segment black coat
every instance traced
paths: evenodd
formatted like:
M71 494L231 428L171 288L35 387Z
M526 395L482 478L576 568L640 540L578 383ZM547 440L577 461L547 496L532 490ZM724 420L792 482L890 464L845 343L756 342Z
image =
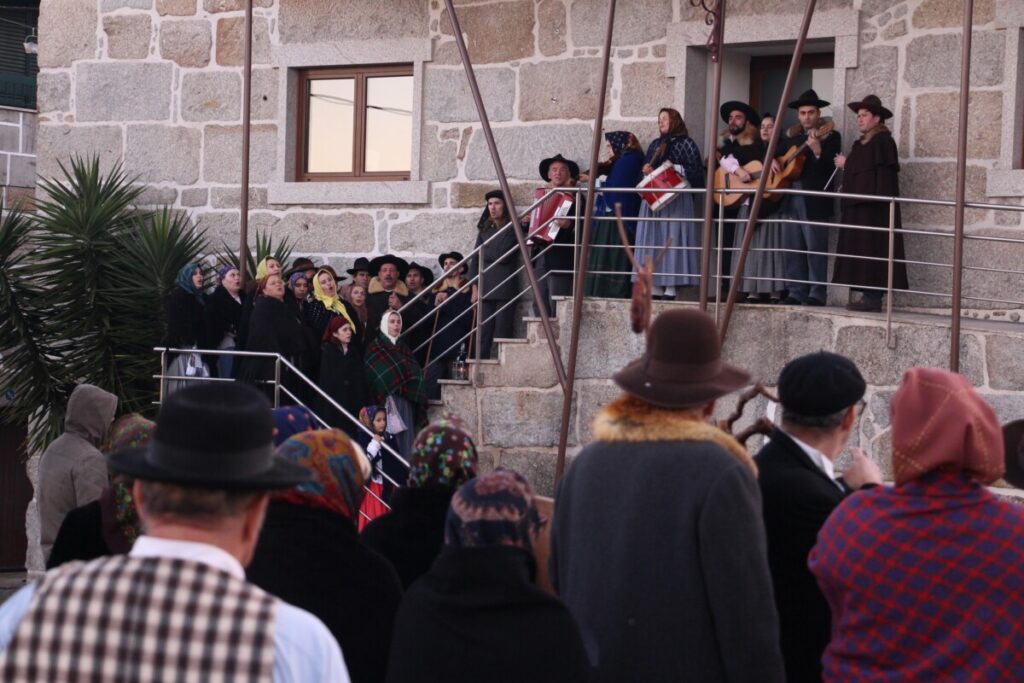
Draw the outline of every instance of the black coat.
M485 244L482 249L485 271L482 277L482 287L477 279L480 298L485 301L507 301L513 299L519 291L518 280L513 274L520 265L520 256L517 240L513 229L509 228L496 237L504 222L499 225L486 220L483 228L478 230L475 248ZM479 273L479 258L475 255L469 263L467 278L472 279Z
M395 615L401 598L401 587L391 565L376 553L360 544L353 522L333 512L280 501L271 501L253 559L247 570L248 580L284 601L311 612L325 624L340 644L352 683L366 683L384 680Z
M397 489L392 498L390 512L371 521L360 534L361 541L389 560L395 568L404 588L408 588L411 583L427 572L441 551L444 543L444 527L449 505L455 490L446 487L410 488Z
M822 154L816 159L811 148L805 148L801 153L806 159L799 179L804 190L827 191L830 178L836 177L834 160L841 150L841 137L839 131L834 131L821 140ZM834 212L833 197L804 196L808 220L823 221L831 218ZM806 142L808 136L801 128L798 132L792 127L786 132L793 134L780 142L776 156L781 156L793 147L798 147Z
M209 348L209 341L207 335L205 317L205 306L196 296L176 286L168 295L167 306L167 343L169 347L178 348Z
M86 561L113 554L102 535L102 515L100 503L98 500L72 510L66 515L59 529L46 564L46 569L52 569L68 562L76 560Z
M481 548L445 548L428 573L415 582L404 596L396 619L387 679L390 683L473 683L570 682L587 681L589 667L577 627L564 605L532 583L534 559L520 548L502 546Z
M473 307L471 297L471 288L467 287L461 291L454 287L439 289L449 296L437 309L435 314L437 318L436 327L437 331L432 345L430 358L445 361L455 360L460 348L464 343L468 351L473 340L472 336L467 336L473 325ZM434 325L434 316L431 316L430 327Z
M218 286L207 299L205 314L207 337L214 346L218 345L225 336L229 334L236 336L236 342L242 315L243 303L234 299L223 286Z
M821 657L830 639L830 609L807 565L808 556L826 519L848 494L815 465L801 447L779 429L774 429L768 444L756 455L767 539L769 565L780 622L780 638L788 682L803 683L822 680Z
M271 297L259 296L254 305L252 315L250 319L246 350L254 352L269 352L278 353L303 370L303 361L308 353L307 338L303 326L286 304ZM271 358L246 357L242 359L241 366L236 375L238 379L252 383L259 381L273 380L275 376L275 361ZM282 380L286 382L290 371L282 371Z
M336 343L324 344L321 354L318 385L357 420L360 410L368 404L368 394L364 362L354 344L350 344L347 355ZM356 437L359 431L354 422L346 417L325 401L321 400L322 407L320 414L328 424L343 430L351 436Z
M320 301L312 300L304 308L304 322L313 332L314 338L320 343L331 319L341 314L328 309ZM340 300L355 327L351 345L355 348L361 357L365 346L363 341L366 337L366 327L361 321L353 305L346 301Z

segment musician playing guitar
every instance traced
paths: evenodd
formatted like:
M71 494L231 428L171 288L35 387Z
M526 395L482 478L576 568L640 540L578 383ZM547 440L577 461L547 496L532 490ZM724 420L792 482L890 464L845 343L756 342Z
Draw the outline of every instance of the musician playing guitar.
M764 161L765 147L759 135L760 116L749 104L738 101L728 101L720 106L720 116L727 125L727 129L721 133L718 143L719 166L728 173L745 183L751 181L751 174L742 167L752 161ZM723 225L722 244L728 246L734 243L735 223L728 222ZM722 255L722 274L731 273L731 251L725 251ZM726 207L725 218L736 219L741 205L737 204ZM728 279L722 279L722 292L727 291L729 286Z
M827 296L828 228L808 225L807 222L827 222L833 217L833 201L831 197L810 197L787 195L783 201L779 216L800 222L785 224L783 232L788 296L784 304L824 306ZM788 136L780 140L777 156L785 155L791 148L806 145L800 154L804 156L802 172L791 188L826 192L833 184L829 182L835 169L834 159L841 149L841 138L839 132L832 132L820 138L821 109L831 103L820 99L814 89L809 89L787 106L797 111L800 123L785 131ZM778 169L778 163L773 161L773 169Z

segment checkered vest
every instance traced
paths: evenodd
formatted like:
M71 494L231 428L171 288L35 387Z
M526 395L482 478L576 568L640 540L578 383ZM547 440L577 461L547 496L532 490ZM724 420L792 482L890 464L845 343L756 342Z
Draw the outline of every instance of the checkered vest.
M0 681L110 681L141 682L163 680L225 682L272 680L276 599L260 589L221 570L192 560L118 555L85 563L73 562L48 573L39 583L29 608L5 651L0 653Z

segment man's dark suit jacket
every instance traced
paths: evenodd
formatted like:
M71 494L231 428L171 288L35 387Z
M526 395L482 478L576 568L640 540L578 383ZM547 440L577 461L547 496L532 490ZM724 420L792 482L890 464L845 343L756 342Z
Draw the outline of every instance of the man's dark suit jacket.
M830 610L807 566L808 555L815 544L818 533L831 513L848 494L845 484L842 489L819 469L801 447L777 427L770 436L770 442L755 457L759 472L758 481L762 493L763 515L766 528L769 564L780 621L781 647L789 683L805 683L822 681L821 656L830 639Z

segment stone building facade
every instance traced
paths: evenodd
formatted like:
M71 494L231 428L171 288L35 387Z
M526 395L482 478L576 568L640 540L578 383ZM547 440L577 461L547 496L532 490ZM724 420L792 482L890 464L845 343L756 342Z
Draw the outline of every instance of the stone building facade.
M495 175L468 91L443 3L433 0L255 0L251 227L296 239L296 252L321 255L336 266L347 266L357 255L393 252L423 260L448 248L469 248L483 193L495 185ZM121 161L147 185L146 200L187 209L218 244L237 242L241 135L243 0L42 0L40 11L39 172L46 177L72 153L97 153L106 164ZM581 160L587 159L595 107L606 4L601 0L459 0L455 1L505 165L522 203L533 195L539 159L557 152ZM811 30L809 51L829 51L835 64L828 99L841 104L875 91L896 114L892 124L903 161L903 194L912 198L953 199L961 4L959 0L821 0ZM397 182L295 182L296 69L382 62L412 64L414 93L411 178ZM695 139L705 146L709 61L703 48L708 29L687 0L624 0L618 4L605 129L632 129L645 144L654 135L657 108L671 104L681 110ZM967 194L971 201L1019 204L1024 194L1024 52L1021 48L1024 5L1017 0L976 0ZM731 0L725 30L730 74L759 52L785 53L795 40L804 4L801 0ZM971 209L967 217L969 235L1020 235L1020 213ZM932 206L905 208L906 225L940 233L951 231L952 209ZM1022 249L970 243L967 263L1006 268L1021 261ZM912 259L950 263L951 239L934 236L910 236L907 251ZM1005 273L969 272L966 293L997 298L1012 285ZM914 288L948 292L949 269L912 267ZM847 147L854 136L853 117L839 105L833 111ZM727 74L723 93L743 97L745 85Z

